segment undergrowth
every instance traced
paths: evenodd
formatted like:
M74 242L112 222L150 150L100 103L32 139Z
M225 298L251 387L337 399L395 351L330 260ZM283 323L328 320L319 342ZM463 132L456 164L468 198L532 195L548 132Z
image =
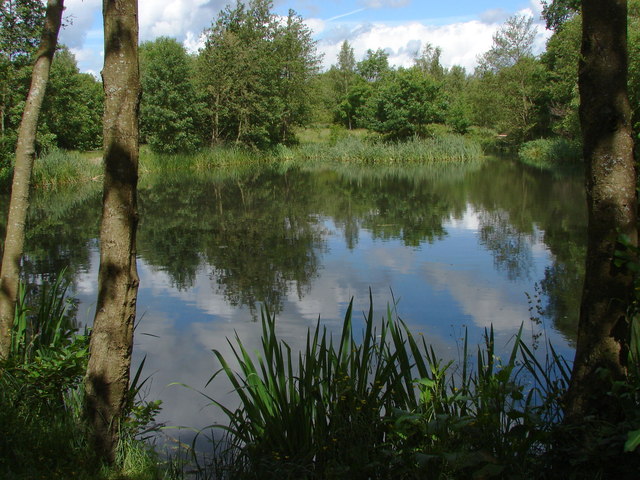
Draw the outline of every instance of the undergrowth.
M156 453L140 439L140 434L147 430L159 408L159 402L143 402L137 395L145 381L140 379L142 364L132 381L127 401L125 421L121 425L121 439L116 465L108 467L101 464L91 445L90 436L83 418L84 395L82 382L88 358L89 332L80 330L76 324L72 300L67 297L67 283L62 272L57 278L36 288L21 285L12 332L11 350L8 358L0 363L0 423L2 430L0 437L0 478L13 480L56 479L122 479L151 480L167 478Z
M240 400L240 408L230 409L212 397L209 401L224 412L229 422L212 426L225 432L223 439L215 441L213 454L198 460L195 478L262 479L276 478L305 479L346 478L360 479L565 478L630 478L640 465L634 443L638 422L638 377L631 376L628 384L617 386L609 395L626 403L627 419L616 426L588 423L598 456L571 441L571 427L563 425L563 397L570 379L570 365L548 344L545 349L533 349L522 340L522 327L513 339L510 354L502 360L497 354L493 329L486 330L483 343L472 353L465 339L461 363L442 362L423 337L416 338L391 309L379 324L370 308L361 337L353 333L352 309L349 305L339 340L334 338L319 324L308 333L304 350L294 353L287 343L278 338L275 318L266 311L262 314L262 345L259 352L248 352L239 337L228 341L233 353L228 359L220 351L213 351L221 367L211 378L223 375L230 381Z

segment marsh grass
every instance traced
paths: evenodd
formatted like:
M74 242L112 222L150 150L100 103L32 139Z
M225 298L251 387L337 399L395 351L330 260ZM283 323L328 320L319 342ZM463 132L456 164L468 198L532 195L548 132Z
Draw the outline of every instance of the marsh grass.
M545 403L536 401L536 392L521 362L521 331L514 337L511 352L504 362L497 357L493 330L486 331L483 343L472 360L465 340L463 351L464 360L459 364L441 362L424 337L418 340L390 308L382 322L376 323L371 307L366 316L364 330L356 339L353 329L351 304L346 313L340 337L336 339L318 324L308 333L304 350L296 352L278 337L275 318L265 311L262 316L263 343L259 352L248 352L239 337L229 342L232 352L230 361L219 351L213 351L221 367L211 378L223 375L228 378L240 400L240 407L233 410L210 397L211 404L221 408L229 422L215 426L229 434L228 450L233 451L233 464L227 466L231 478L484 478L522 474L544 452L547 424L542 421Z
M527 142L521 146L518 152L518 157L522 163L539 168L548 170L574 167L582 161L582 154L580 142L570 141L563 138L552 138L550 139L538 139Z
M300 134L304 141L292 146L279 145L268 151L258 151L239 146L223 145L190 154L154 154L146 145L140 148L139 171L142 179L153 174L164 175L187 171L225 176L232 172L238 175L268 166L278 166L282 168L336 165L407 167L413 165L449 165L479 161L484 156L479 142L469 137L446 133L426 139L415 138L405 142L385 142L380 138L362 131L344 131L337 129L306 129ZM32 181L34 186L51 189L71 185L100 184L103 177L101 152L72 152L53 150L35 161Z
M82 155L77 152L69 152L56 149L35 161L32 177L33 186L40 187L53 188L65 185L95 181L101 179L102 172L100 158L86 155Z
M449 134L444 136L422 139L417 138L404 142L384 142L378 139L370 139L354 136L348 136L330 144L310 143L290 148L290 156L305 161L321 161L375 165L379 164L390 165L414 164L418 163L429 164L440 162L445 163L451 163L472 161L480 159L483 155L480 145L476 142L460 135Z

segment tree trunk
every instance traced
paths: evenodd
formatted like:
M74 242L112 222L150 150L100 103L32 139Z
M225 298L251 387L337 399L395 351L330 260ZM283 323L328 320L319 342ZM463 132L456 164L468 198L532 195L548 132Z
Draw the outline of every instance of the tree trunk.
M23 251L26 217L28 208L31 177L35 155L35 145L38 119L44 97L61 22L64 0L48 0L44 28L33 71L30 89L27 98L18 134L13 179L0 277L0 359L8 357L10 350L12 329L19 282L20 262Z
M579 70L580 105L580 117L583 134L588 208L588 241L585 280L581 308L575 359L566 407L567 422L580 422L583 416L592 414L615 421L619 414L607 395L612 381L625 379L630 327L627 311L633 297L633 277L629 270L614 266L614 251L622 246L617 242L620 234L628 235L633 246L637 244L636 178L629 104L627 93L627 0L582 0L583 35L582 40L582 57Z
M138 59L138 11L137 0L103 0L103 9L105 44L105 59L102 73L105 96L104 127L104 181L102 218L100 232L100 261L98 299L90 344L90 356L85 380L87 417L92 427L97 451L106 462L113 463L118 442L120 422L127 400L137 293L139 280L136 265L137 191L139 145L138 130L138 111L141 92Z

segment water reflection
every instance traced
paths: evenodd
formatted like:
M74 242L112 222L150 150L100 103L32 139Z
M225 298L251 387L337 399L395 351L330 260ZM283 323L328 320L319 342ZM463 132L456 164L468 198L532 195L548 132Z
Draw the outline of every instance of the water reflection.
M260 330L256 324L261 304L278 313L279 332L295 348L320 316L324 324L337 331L349 300L355 296L355 311L367 310L370 288L379 318L394 301L402 318L417 331L423 333L442 355L455 359L460 333L468 328L471 343L479 340L485 327L493 325L502 346L522 323L530 327L526 293L534 294L538 283L550 325L549 332L560 350L568 352L574 333L581 285L586 223L581 177L555 178L504 159L469 166L413 167L401 169L335 167L322 169L264 168L244 173L230 172L208 176L168 175L145 179L140 187L139 266L141 281L138 303L140 316L135 352L138 359L147 356L147 368L154 373L151 396L164 399L163 419L172 424L203 426L212 420L196 406L206 403L191 391L166 385L180 381L200 390L217 367L211 349L225 350L235 331L248 347L258 346ZM98 184L70 191L36 194L30 215L24 267L26 277L34 281L67 266L80 302L79 317L90 322L97 289L97 231L100 203ZM214 384L206 392L221 399L229 386Z

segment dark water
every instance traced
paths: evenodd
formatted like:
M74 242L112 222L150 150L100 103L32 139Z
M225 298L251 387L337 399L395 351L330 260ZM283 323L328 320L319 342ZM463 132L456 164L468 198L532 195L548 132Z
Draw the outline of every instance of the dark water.
M395 300L399 316L430 341L443 357L459 359L460 339L467 328L471 344L480 341L483 330L492 324L502 350L523 322L528 336L543 331L564 354L571 355L580 295L586 219L581 176L556 177L506 160L494 160L471 166L422 167L403 170L340 168L308 171L283 167L212 175L166 175L143 179L140 188L140 221L138 237L138 267L141 278L135 351L136 363L146 356L146 372L152 375L148 396L164 400L160 421L199 428L214 422L219 414L199 394L171 383L180 382L230 403L229 386L218 382L204 389L206 381L219 367L210 349L228 351L227 340L235 334L251 349L259 347L259 309L266 304L277 316L281 336L295 348L318 319L337 332L349 301L354 298L355 311L367 310L370 289L378 319ZM99 185L86 185L72 190L36 195L31 213L24 270L28 279L35 282L67 266L79 304L78 318L90 324L97 290L97 231L100 203ZM530 320L539 298L543 323L540 327Z

